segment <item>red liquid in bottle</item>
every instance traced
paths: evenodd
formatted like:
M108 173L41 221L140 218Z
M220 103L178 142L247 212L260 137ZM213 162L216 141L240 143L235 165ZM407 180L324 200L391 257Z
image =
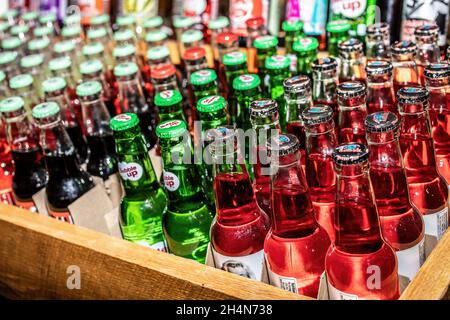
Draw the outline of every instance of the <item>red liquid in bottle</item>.
M401 41L394 44L391 49L392 53L392 64L394 68L393 78L393 82L395 94L399 91L400 88L412 86L419 86L419 75L415 61L415 56L417 49L416 43L409 41Z
M11 149L6 139L5 132L5 125L4 121L0 120L0 201L1 203L13 205L14 203L14 199L12 191L12 176L14 169L13 163L12 162Z
M306 139L305 128L302 122L303 121L297 121L293 122L288 122L286 125L286 133L295 135L299 141L300 147L300 151L302 167L305 168L305 158L306 160L305 151L305 145Z
M398 115L398 112L396 104L392 78L392 73L393 67L391 63L386 61L370 61L365 68L368 76L367 105L367 110L368 114L381 111L392 112Z

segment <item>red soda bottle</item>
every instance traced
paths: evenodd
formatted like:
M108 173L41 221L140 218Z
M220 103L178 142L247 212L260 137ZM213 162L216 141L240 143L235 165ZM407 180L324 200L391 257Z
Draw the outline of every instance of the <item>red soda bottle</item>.
M391 63L387 61L380 60L378 61L369 61L366 66L367 80L367 110L368 114L380 111L392 112L398 115L393 86L393 80L392 75L393 67Z
M14 203L13 195L12 190L12 176L14 169L12 162L11 150L6 137L6 123L4 118L0 117L0 202L13 205ZM0 99L4 99L9 95L9 91L6 79L6 74L2 71L0 71Z
M333 153L333 159L337 176L336 210L335 219L335 242L328 252L326 259L326 268L330 298L331 300L385 299L397 299L399 295L399 284L397 272L397 260L394 251L382 238L376 206L373 194L373 190L369 176L369 151L366 145L358 143L346 143L338 146Z
M450 65L443 63L437 64L430 64L425 67L424 74L426 81L427 89L429 93L429 109L428 109L431 127L431 135L433 139L435 151L435 156L439 174L445 178L446 182L450 187Z
M216 71L219 76L219 86L226 95L231 88L227 88L227 82L225 70L222 60L225 54L237 51L239 50L238 41L238 37L236 34L229 32L225 32L217 35L216 44L217 42L218 55L218 59L215 66L216 67Z
M412 204L418 209L423 216L425 223L425 250L428 255L446 230L448 226L448 187L445 183L445 180L439 175L435 160L435 155L428 116L428 93L426 89L422 87L405 87L400 89L397 95L398 105L402 120L400 132L400 145L406 171L408 186Z
M264 244L264 251L268 267L270 283L276 286L286 290L316 298L318 293L320 278L324 271L326 254L331 242L325 230L319 226L314 216L314 211L304 173L300 164L299 141L295 136L290 134L272 137L268 144L271 153L273 173L271 184L272 188L272 202L273 206L272 221L272 227L266 237Z
M315 211L316 220L327 233L333 243L335 236L334 229L335 196L336 190L336 175L333 168L332 153L338 144L336 134L334 129L333 112L330 106L322 105L315 105L303 111L302 116L306 130L306 167L305 172L309 173L306 176L311 196L312 204Z
M14 173L12 183L15 204L20 207L34 212L38 211L31 197L40 190L45 187L48 177L43 162L41 149L36 134L36 129L31 122L25 109L25 103L23 99L19 97L10 97L0 102L0 111L2 114L3 120L6 124L7 139L12 152L12 157L14 161Z
M394 69L393 83L394 87L395 95L398 91L401 87L409 86L419 85L419 77L416 63L415 62L415 56L417 48L416 43L409 41L402 41L400 42L396 42L392 45L391 49L392 57L392 62Z
M365 82L366 78L366 75L364 67L364 48L363 44L360 40L353 38L350 39L342 42L341 41L338 45L339 56L340 60L339 69L339 82L354 81L358 81Z
M253 45L254 40L259 37L267 34L267 30L266 30L264 18L260 17L254 17L246 20L247 32L247 43L248 69L249 73L257 73L258 69L257 64L256 49Z
M255 159L253 169L254 174L253 187L257 203L262 210L268 215L271 215L270 181L270 163L267 154L267 142L273 135L277 135L281 133L279 121L278 104L273 100L255 100L250 105L250 121L255 132L254 151L255 149L257 154L253 153L253 159Z
M438 63L441 57L440 48L438 43L439 35L439 27L435 24L424 24L426 25L419 26L415 29L414 34L417 45L416 63L417 65L420 83L423 86L425 86L425 81L424 70L427 65L431 63Z
M338 85L337 91L339 110L339 134L338 138L340 143L351 142L366 143L365 133L364 120L367 115L366 102L366 86L361 82L345 82Z
M270 225L269 218L257 205L250 178L247 172L243 156L239 148L237 137L232 129L222 127L216 130L215 139L208 147L210 151L214 165L214 186L217 215L211 227L211 240L213 257L217 268L249 278L261 280L264 258L263 250L264 240Z
M406 283L411 281L425 260L424 241L424 223L419 211L410 204L409 192L398 140L398 131L400 124L399 118L393 112L376 112L368 116L365 121L367 139L370 150L369 159L370 167L369 172L374 191L383 238L396 252L398 263L398 271L400 279L407 278Z

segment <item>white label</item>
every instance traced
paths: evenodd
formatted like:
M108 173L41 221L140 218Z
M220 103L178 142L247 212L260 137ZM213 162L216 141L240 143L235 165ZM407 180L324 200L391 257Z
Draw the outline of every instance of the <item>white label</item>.
M334 287L328 282L329 298L331 300L359 300L359 297L356 295L348 293L346 293L337 289Z
M119 172L123 180L137 181L142 177L143 173L143 169L141 165L137 163L133 162L128 163L124 162L120 162L119 165Z
M411 281L420 268L425 260L425 254L424 241L424 237L419 243L412 247L404 250L397 251L396 253L398 261L398 275L408 277Z
M277 287L294 293L298 293L298 287L297 280L296 278L283 276L271 271L270 268L269 264L267 262L268 268L268 272L270 284Z
M168 252L167 245L165 241L158 242L151 245L147 244L149 243L144 240L142 240L135 243L161 252Z
M205 12L207 1L205 0L184 0L184 12L186 16L198 16Z
M365 12L367 5L367 0L335 0L331 2L332 10L335 14L341 14L345 17L350 18L356 18L362 16Z
M212 247L212 251L215 263L215 267L234 274L242 276L247 278L256 280L260 281L262 278L262 274L264 262L264 254L263 250L250 255L244 256L231 257L222 255L217 252Z
M436 213L427 215L423 215L424 220L425 224L425 234L436 237L438 241L441 239L448 227L448 209L447 207L442 210Z
M164 171L163 176L164 184L167 190L172 192L177 190L179 188L180 182L177 176L174 174L170 172L166 171Z

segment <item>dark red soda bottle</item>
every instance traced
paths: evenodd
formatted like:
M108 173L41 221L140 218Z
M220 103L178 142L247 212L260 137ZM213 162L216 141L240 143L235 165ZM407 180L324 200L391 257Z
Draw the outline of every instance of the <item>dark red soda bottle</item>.
M425 79L424 70L427 65L431 63L436 63L440 62L441 58L441 54L440 49L438 42L439 36L439 27L435 24L424 24L426 25L419 26L415 29L414 34L415 40L417 44L416 64L418 69L420 83L423 87L426 84Z
M424 239L424 232L425 226L420 212L410 204L409 191L398 139L398 131L400 124L399 118L393 112L376 112L368 116L365 121L366 133L370 151L369 159L370 167L369 171L377 206L383 238L396 252L398 263L398 271L401 285L405 277L406 284L413 278L425 260Z
M339 82L354 81L359 81L364 82L366 79L366 75L364 67L364 45L360 40L353 38L350 39L342 42L338 43L338 48L340 60L339 69Z
M33 195L45 187L48 178L43 161L41 148L40 148L36 129L29 119L27 111L25 109L25 103L23 99L19 97L10 97L0 102L0 111L4 120L6 125L7 139L12 152L12 156L14 163L14 173L12 183L12 188L14 196L14 201L16 205L22 208L27 209L33 212L37 212L37 209L32 199Z
M337 183L335 225L335 242L328 252L326 259L326 269L330 299L337 300L380 299L386 300L399 298L399 283L397 271L397 261L394 250L382 239L378 215L369 174L369 151L366 145L358 143L346 143L338 146L333 153L333 159L337 176Z
M210 151L214 165L214 187L217 215L211 227L211 240L213 257L217 268L252 279L261 280L264 257L263 247L265 238L270 226L269 218L257 205L250 178L245 165L244 158L239 148L237 137L234 130L221 127L217 132L215 140L208 147Z
M393 67L391 63L387 61L380 60L378 61L369 61L366 66L367 80L367 110L368 114L381 111L392 112L398 115L398 112L395 99L395 95L393 87L393 80L392 75Z
M337 91L339 110L339 133L338 138L340 143L351 142L366 143L365 133L364 120L367 115L366 102L366 86L361 82L345 82L338 85Z
M322 105L315 105L303 111L302 116L306 130L306 166L305 170L313 207L315 211L315 216L317 221L328 234L331 241L334 242L334 215L335 209L336 175L334 171L332 157L332 153L338 144L333 117L333 111L330 106Z
M439 173L446 180L446 184L450 186L450 65L443 63L432 63L425 67L424 74L426 81L426 86L429 93L429 113L431 128L431 134L434 144L436 161Z
M326 232L317 222L314 215L314 210L303 170L301 168L299 146L299 140L293 135L279 135L271 138L267 145L270 150L273 172L271 184L272 188L272 226L264 242L264 250L271 284L283 289L311 297L317 298L320 279L325 267L325 257L330 244L329 238Z
M448 225L448 187L443 179L438 172L435 159L435 154L428 116L428 91L423 87L405 87L400 89L397 95L398 105L402 121L400 129L400 145L405 167L410 197L412 203L421 213L425 222L425 250L428 255L447 229Z
M39 104L32 109L32 115L40 130L40 144L44 153L44 158L49 177L46 187L46 195L48 211L51 216L59 220L73 224L73 219L68 210L68 206L92 188L95 186L92 178L85 170L81 168L74 145L60 118L60 108L56 102L51 101Z
M408 86L412 86L419 85L419 76L415 59L417 49L417 45L413 42L409 41L403 41L399 42L396 42L392 45L391 50L392 58L392 62L394 69L393 83L394 87L395 94L397 94L398 90L403 87Z

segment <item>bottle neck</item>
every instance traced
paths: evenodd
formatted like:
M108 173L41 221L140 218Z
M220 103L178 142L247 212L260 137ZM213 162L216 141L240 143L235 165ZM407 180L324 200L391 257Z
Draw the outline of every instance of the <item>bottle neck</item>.
M318 101L335 102L337 99L335 94L337 85L338 83L338 79L336 70L321 72L313 72L313 97L314 101Z
M78 121L75 114L73 109L69 98L66 93L64 89L60 90L46 93L46 100L55 102L59 105L60 109L60 117L63 124L66 128L72 128L78 126Z
M398 135L396 131L389 131L387 132L368 132L366 133L368 144L370 148L369 161L371 166L384 167L403 167L400 149L398 139Z
M124 79L118 79L118 95L120 102L121 107L123 112L131 112L139 114L144 112L148 110L148 106L144 95L142 86L141 86L139 81L136 77L130 78Z
M286 118L287 122L294 122L301 121L302 118L301 115L303 111L312 106L312 100L311 91L308 89L304 91L297 93L285 93L285 98L287 106L286 111Z
M10 146L13 151L21 152L25 152L31 150L35 150L39 148L39 144L36 129L36 127L30 122L24 109L22 109L17 112L7 115L6 120L7 139Z
M88 97L83 98L81 102L83 122L87 132L87 136L99 136L112 135L112 131L109 126L110 116L104 103L99 95Z
M63 157L70 156L75 154L75 149L71 140L62 123L59 116L48 117L48 118L39 120L40 144L45 156L58 157Z

